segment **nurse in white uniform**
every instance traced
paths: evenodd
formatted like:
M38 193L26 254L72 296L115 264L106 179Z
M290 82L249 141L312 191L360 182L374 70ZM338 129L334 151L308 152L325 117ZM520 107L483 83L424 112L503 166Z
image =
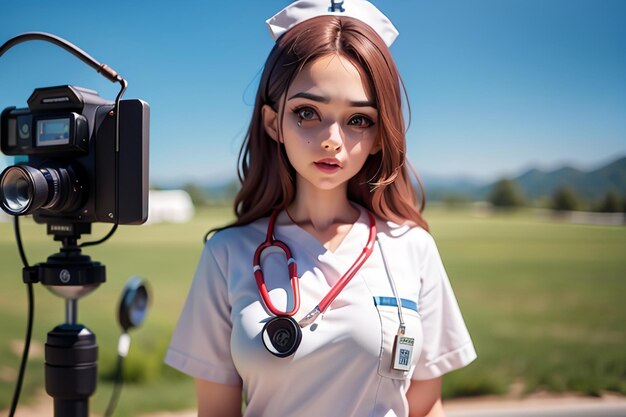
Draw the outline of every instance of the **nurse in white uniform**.
M206 244L165 360L169 365L195 377L199 416L242 416L242 398L246 399L244 416L294 417L441 416L441 375L469 364L476 355L438 252L424 219L406 167L406 148L400 79L388 49L398 33L389 20L368 1L297 0L267 21L276 43L265 65L248 134L242 148L240 173L243 185L235 201L236 222L217 231Z

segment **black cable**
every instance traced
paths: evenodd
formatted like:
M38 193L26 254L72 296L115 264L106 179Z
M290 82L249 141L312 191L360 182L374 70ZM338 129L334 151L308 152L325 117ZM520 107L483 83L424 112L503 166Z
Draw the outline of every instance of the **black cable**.
M111 417L117 405L120 396L123 383L123 365L124 357L118 354L117 360L115 377L113 391L109 403L103 417Z
M116 232L119 222L119 179L119 145L120 131L119 127L120 115L120 103L121 97L126 89L128 84L122 77L120 80L121 88L116 98L114 110L116 119L116 129L115 152L115 180L114 178L115 186L115 212L114 223L110 231L102 238L96 241L84 242L78 246L80 248L101 244L110 238Z
M13 216L14 218L14 232L19 253L24 268L28 268L29 266L28 260L27 260L23 246L20 229L19 222L19 216L15 215L17 216Z
M116 97L114 109L115 117L115 130L116 134L115 141L115 166L114 170L115 174L114 184L115 202L115 209L114 224L108 233L102 238L96 241L84 242L77 247L81 248L101 244L113 236L117 229L119 224L119 220L120 212L119 208L120 204L119 181L120 174L119 170L120 130L120 100L128 85L127 81L119 76L118 82L122 85ZM108 405L104 415L106 417L110 417L113 413L117 405L121 392L123 380L123 361L124 357L120 355L117 360L115 381L113 391Z
M109 403L103 417L111 417L117 405L123 384L123 363L125 358L128 354L130 346L130 336L127 331L129 327L125 327L123 323L124 332L120 336L118 340L118 353L114 384L112 394ZM124 304L124 301L120 302Z
M20 367L11 406L9 413L9 417L13 417L18 404L28 359L34 319L34 295L32 283L27 283L28 301L28 313L27 326L24 345ZM19 252L24 268L30 268L23 247L19 225L19 217L14 215L14 230Z
M112 82L117 82L122 78L113 69L104 64L99 62L78 47L67 41L61 38L51 34L42 32L28 32L11 38L0 47L0 56L17 44L33 40L43 40L54 44L64 49L94 69Z

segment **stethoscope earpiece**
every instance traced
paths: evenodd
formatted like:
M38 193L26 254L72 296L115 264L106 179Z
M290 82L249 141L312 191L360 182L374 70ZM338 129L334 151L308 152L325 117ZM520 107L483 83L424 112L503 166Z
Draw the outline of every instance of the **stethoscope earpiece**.
M281 358L287 357L293 354L297 349L302 339L302 332L298 323L291 316L274 316L265 325L262 330L262 340L267 350L274 355Z

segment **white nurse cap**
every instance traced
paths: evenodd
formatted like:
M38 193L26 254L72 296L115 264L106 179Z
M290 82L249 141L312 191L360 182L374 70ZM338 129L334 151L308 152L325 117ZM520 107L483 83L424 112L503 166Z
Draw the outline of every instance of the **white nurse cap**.
M378 33L388 47L393 43L399 33L387 17L376 8L373 4L366 0L345 0L341 1L327 0L297 0L266 21L274 40L278 39L281 35L297 24L309 19L322 15L345 16L355 18L367 24Z

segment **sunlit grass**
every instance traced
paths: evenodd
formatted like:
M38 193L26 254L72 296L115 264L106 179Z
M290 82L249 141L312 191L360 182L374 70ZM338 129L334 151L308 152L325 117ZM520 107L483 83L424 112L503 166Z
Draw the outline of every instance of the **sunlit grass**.
M512 383L522 383L526 392L539 390L574 391L596 396L606 389L625 393L626 359L624 352L626 345L626 311L623 307L623 295L626 290L626 229L622 227L603 227L565 224L535 217L530 213L476 217L461 213L438 211L431 217L433 231L478 350L479 358L474 364L445 378L445 394L453 396L467 391L466 385L474 379L492 381L487 387L501 385L496 391L506 392Z
M427 209L426 214L480 357L473 365L444 377L444 394L450 396L506 393L514 382L529 392L538 390L573 391L594 396L608 389L626 394L626 309L622 306L626 287L626 228L573 225L551 221L528 212L480 216L469 210ZM109 242L84 251L107 266L107 282L79 302L79 320L96 333L100 350L100 380L98 390L92 399L92 411L102 414L108 400L119 332L115 319L119 294L127 278L138 274L150 280L154 300L145 326L135 332L127 366L128 381L125 385L116 416L134 416L148 411L194 407L195 402L191 380L162 364L162 358L186 295L202 246L202 237L209 228L227 222L231 217L230 207L201 210L192 222L180 225L166 224L121 227ZM26 318L26 291L21 279L21 267L10 224L0 224L0 409L8 406L19 361L17 347L23 338ZM41 349L48 331L64 320L64 302L37 283L35 287L36 309L33 344ZM24 240L29 263L40 262L59 248L45 233L44 227L25 220L23 227ZM43 358L41 351L31 356L23 396L27 399L43 388ZM103 235L110 226L97 224L90 239Z

